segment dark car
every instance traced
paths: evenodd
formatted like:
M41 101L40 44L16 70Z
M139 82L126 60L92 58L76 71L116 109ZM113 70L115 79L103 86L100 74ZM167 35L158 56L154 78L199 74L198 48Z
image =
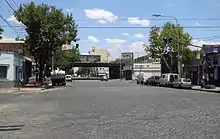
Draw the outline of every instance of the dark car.
M150 76L152 77L148 78L147 84L152 85L159 85L159 82L160 76Z

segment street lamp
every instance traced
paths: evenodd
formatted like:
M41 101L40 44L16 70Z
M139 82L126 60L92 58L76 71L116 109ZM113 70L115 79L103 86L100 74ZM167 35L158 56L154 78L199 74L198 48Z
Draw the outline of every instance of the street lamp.
M122 80L122 57L121 52L122 54L121 48L119 48L120 54L120 80Z
M180 52L179 46L180 48L179 44L179 40L178 42L179 37L178 28L176 28L177 42L178 47L177 45L178 49L178 53L177 51L178 55L178 73L180 76L181 78L181 76L180 73L181 75L180 68L181 68L180 57L179 50ZM177 18L173 16L169 16L158 14L154 14L151 16L158 17L164 17L173 18L175 20L176 24L177 27L179 23L178 22Z

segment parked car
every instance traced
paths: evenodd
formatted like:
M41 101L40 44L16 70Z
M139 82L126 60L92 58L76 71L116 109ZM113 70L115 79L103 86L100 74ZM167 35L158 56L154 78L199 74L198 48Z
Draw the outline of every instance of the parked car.
M101 79L101 81L108 81L108 79L107 75L103 75Z
M159 85L159 82L160 76L150 76L152 77L148 78L147 83L149 85Z
M65 76L66 80L66 81L71 82L72 82L72 76L71 75L67 75Z
M162 74L161 78L159 80L159 85L162 86L167 86L165 87L169 86L169 87L173 85L174 84L172 84L174 80L179 79L179 75L174 73L168 73L166 74Z
M137 81L136 79L137 83L138 84L144 84L144 74L143 73L139 73L137 77Z
M173 87L178 88L186 88L190 89L192 87L192 83L190 79L182 78L180 78L173 81Z

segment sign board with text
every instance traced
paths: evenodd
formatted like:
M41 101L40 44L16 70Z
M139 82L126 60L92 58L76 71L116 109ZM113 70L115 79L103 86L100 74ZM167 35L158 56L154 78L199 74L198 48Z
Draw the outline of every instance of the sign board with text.
M133 53L131 52L124 52L126 53L121 53L121 58L122 62L125 66L124 65L124 70L133 70Z

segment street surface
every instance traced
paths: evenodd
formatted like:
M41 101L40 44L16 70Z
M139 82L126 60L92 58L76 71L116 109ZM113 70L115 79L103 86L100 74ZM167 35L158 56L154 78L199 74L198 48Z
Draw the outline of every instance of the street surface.
M146 86L142 86L124 81L114 80L108 82L94 81L73 81L72 87L64 87L63 89L46 92L24 94L14 95L0 94L0 139L60 139L119 139L141 139L145 138L154 139L165 139L169 138L174 139L194 139L192 138L203 139L214 138L219 139L220 127L220 94L215 94L208 92L204 92L189 90L181 90L169 88L165 88Z

